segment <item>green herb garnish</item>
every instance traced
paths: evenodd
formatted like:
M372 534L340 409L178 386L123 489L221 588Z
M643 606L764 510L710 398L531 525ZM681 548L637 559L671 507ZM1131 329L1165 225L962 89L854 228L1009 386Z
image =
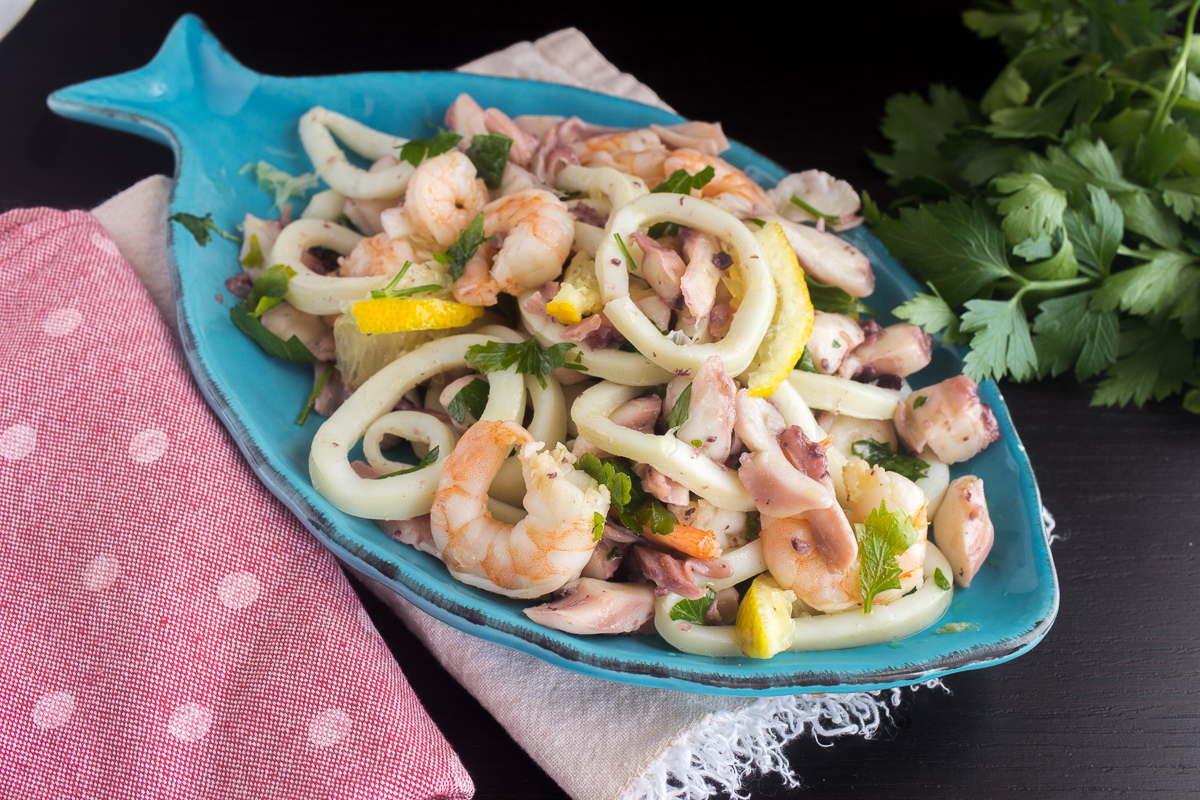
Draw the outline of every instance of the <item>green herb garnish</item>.
M807 286L814 309L830 313L838 313L848 315L871 315L876 313L861 301L838 287L818 283L806 275Z
M594 512L593 516L594 536L594 541L598 542L601 540L604 527L606 521L604 516L598 512Z
M880 593L888 590L901 588L900 580L901 572L897 558L917 540L918 532L910 516L902 512L888 512L886 502L882 501L880 507L872 511L864 523L853 525L859 546L859 578L865 613L870 613L873 598Z
M463 137L440 127L436 135L428 139L412 139L399 147L399 160L407 162L415 167L427 158L431 158L449 151L456 146Z
M475 166L478 174L484 181L488 188L494 190L500 187L508 161L513 139L501 133L493 133L486 135L475 135L465 153Z
M407 260L388 285L381 290L371 290L372 299L397 298L432 291L437 291L445 288L440 284L429 284L399 289L394 288L406 275L412 263Z
M935 634L940 635L958 633L968 631L979 630L979 624L972 622L955 622L945 624L934 631Z
M939 567L935 569L934 579L935 585L941 590L946 591L951 589L951 583L940 569Z
M671 608L669 615L672 620L701 625L705 624L705 617L715 599L715 592L713 588L709 587L704 597L695 600L681 599Z
M802 371L813 373L817 373L817 370L813 361L811 354L807 348L806 348L803 353L795 368Z
M304 426L310 412L313 408L317 397L328 380L336 369L336 365L330 364L316 381L296 421L297 426Z
M642 489L640 479L633 470L631 462L621 458L601 458L586 452L576 463L576 468L583 471L609 490L612 509L616 511L621 523L631 530L640 533L646 528L656 535L666 535L672 532L677 524L676 516L660 502Z
M467 349L466 360L485 374L500 371L515 365L517 373L536 376L543 389L548 386L544 376L560 368L587 371L586 367L578 363L567 363L566 358L568 351L577 345L565 342L546 347L542 345L533 337L521 343L515 344L500 342L490 342L484 345L473 345Z
M715 176L715 169L711 166L707 166L694 175L690 174L685 170L681 169L676 170L652 189L650 193L665 193L690 194L692 190L699 190L709 183Z
M448 265L448 273L453 280L457 280L462 276L465 266L474 256L479 247L492 238L484 236L484 215L480 211L460 233L453 244L445 251L434 254L435 260L441 264Z
M798 197L794 195L790 197L790 202L803 210L807 213L819 220L824 219L827 224L838 225L841 220L840 216L827 214L819 211L809 204Z
M182 212L170 215L169 219L182 225L194 238L197 244L202 247L206 246L211 239L211 232L214 232L228 240L236 242L241 242L240 238L229 234L217 227L213 221L212 214L208 213L203 217L198 217L194 215Z
M747 222L754 223L757 227L761 228L765 227L765 221L760 219L754 218L749 218L744 221Z
M912 406L915 409L919 408L926 404L928 400L928 396L922 395L918 395L914 400Z
M447 407L447 411L451 418L460 425L465 423L468 416L476 420L481 419L490 394L490 386L486 381L476 378L465 385L453 398Z
M637 271L637 266L619 233L614 232L614 237L625 259L629 269L632 273Z
M247 253L245 257L241 259L242 266L252 269L262 267L265 262L264 256L258 239L257 234L252 234L250 238Z
M440 446L434 446L415 466L378 476L373 480L380 480L392 477L409 474L425 468L433 464L437 461L440 454Z
M855 441L852 445L852 453L870 464L901 475L909 480L916 481L926 477L926 471L931 467L929 463L921 459L896 453L889 444L877 441L873 439Z
M286 294L291 277L296 273L293 269L284 265L275 265L262 273L253 285L248 296L231 309L231 318L235 325L252 339L266 352L273 357L299 362L314 362L316 358L295 334L285 341L265 327L259 319L261 314L278 304Z
M689 414L692 385L690 382L680 394L676 400L669 414L667 423L668 429L676 429L683 425L688 418Z

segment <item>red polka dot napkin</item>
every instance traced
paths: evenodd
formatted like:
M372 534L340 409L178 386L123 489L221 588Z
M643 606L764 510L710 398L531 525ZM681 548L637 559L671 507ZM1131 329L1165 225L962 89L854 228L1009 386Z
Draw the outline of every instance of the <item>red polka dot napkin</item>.
M191 382L182 354L141 283L96 219L86 212L17 210L0 216L0 639L0 798L72 798L469 798L474 789L458 758L424 711L333 559L258 482Z

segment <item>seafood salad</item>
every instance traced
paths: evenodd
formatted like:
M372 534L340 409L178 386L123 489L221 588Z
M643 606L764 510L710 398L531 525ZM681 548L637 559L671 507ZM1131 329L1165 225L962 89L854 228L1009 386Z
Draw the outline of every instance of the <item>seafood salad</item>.
M949 465L967 461L999 437L996 420L965 375L915 389L906 380L931 362L932 339L913 324L881 326L861 301L875 289L870 261L836 233L861 224L859 196L848 184L816 170L793 174L767 189L721 157L730 146L719 124L699 122L614 130L573 117L511 116L463 94L449 107L435 135L409 141L318 106L303 114L298 128L314 174L291 177L262 162L252 168L277 197L279 219L244 218L240 273L226 284L241 299L232 320L271 355L314 364L314 387L305 410L327 417L311 441L310 472L314 487L339 510L375 521L393 539L439 559L455 580L528 603L524 614L541 625L576 634L656 634L681 651L711 656L767 658L781 651L847 648L897 639L932 626L981 569L994 541L982 481L970 474L951 481ZM286 201L321 187L297 214Z

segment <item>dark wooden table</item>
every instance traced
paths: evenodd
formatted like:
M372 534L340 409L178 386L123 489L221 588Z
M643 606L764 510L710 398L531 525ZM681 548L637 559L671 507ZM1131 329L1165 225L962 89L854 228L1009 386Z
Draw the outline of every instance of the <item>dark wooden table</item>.
M574 3L525 8L509 4L359 3L199 0L41 0L0 46L0 211L22 206L90 207L145 176L174 170L168 150L140 139L59 119L47 110L43 98L60 86L141 66L150 59L175 18L188 10L200 14L232 52L254 70L291 75L377 70L448 69L502 47L574 24L621 69L635 74L687 117L722 120L728 134L793 169L821 167L883 198L892 195L864 152L884 146L876 129L886 96L943 81L978 97L1003 62L998 45L979 41L959 24L960 2L792 4L792 15L763 3L730 4L721 17L704 17L684 4ZM951 695L923 690L902 704L882 735L873 740L844 739L829 748L804 740L788 748L807 791L787 791L771 777L750 784L755 796L832 798L1183 797L1200 795L1200 627L1195 610L1200 570L1200 420L1179 410L1176 402L1123 411L1089 408L1090 388L1057 382L1002 387L1063 538L1054 548L1063 594L1058 621L1038 648L1009 664L946 678ZM559 798L566 796L382 606L363 590L363 601L423 701L473 775L480 797Z

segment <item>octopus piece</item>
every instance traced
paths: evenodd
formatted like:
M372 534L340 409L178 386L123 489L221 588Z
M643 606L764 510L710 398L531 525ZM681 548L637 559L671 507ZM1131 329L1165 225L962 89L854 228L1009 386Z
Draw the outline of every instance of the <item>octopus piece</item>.
M384 533L394 540L413 547L421 551L440 558L439 554L433 540L429 515L425 514L408 520L379 520L375 522ZM377 477L373 475L368 477Z
M936 544L952 567L955 583L967 589L989 554L994 543L994 529L985 501L983 480L968 474L951 483L933 521L933 533Z
M641 232L635 232L632 236L633 240L642 250L641 274L658 296L670 307L678 311L685 307L681 285L681 281L687 266L678 253L659 244L656 240Z
M893 451L897 450L898 440L893 424L888 420L868 420L843 414L839 415L829 415L831 419L819 423L830 439L831 445L847 457L853 456L853 444L859 441L872 440L888 445Z
M525 131L506 114L498 109L489 107L484 113L484 123L488 133L499 133L509 137L512 141L509 153L509 161L521 167L527 167L541 144L540 138Z
M470 142L474 135L484 135L488 133L484 109L468 94L462 92L447 109L444 120L447 129L456 134L463 137L461 145L464 149L469 146Z
M612 583L591 578L580 578L565 585L551 602L524 609L524 613L532 620L544 626L569 633L589 635L598 634L618 634L635 632L653 618L655 593L646 584L624 583Z
M828 375L837 373L843 362L851 352L865 341L865 334L859 324L847 315L816 311L814 324L807 345L807 350L818 373Z
M919 327L911 324L898 324L883 328L879 335L855 348L844 361L838 371L842 377L868 376L872 379L880 375L893 375L903 378L920 370L929 364L932 358L932 338Z
M842 572L848 570L858 557L857 539L844 511L835 501L829 507L813 509L801 515L810 523L812 543L832 570ZM798 426L792 426L781 433L779 437L780 446L791 465L812 479L819 482L831 495L835 492L833 481L829 472L825 446L809 439Z
M927 445L940 460L947 464L959 463L973 457L999 438L998 424L994 414L979 398L977 384L967 376L960 375L929 387L915 391L897 406L894 418L897 432L913 452L921 452Z
M819 282L839 287L854 297L867 297L874 291L875 280L869 260L861 251L833 234L774 215L769 215L779 222L804 271Z
M823 214L840 218L833 226L834 230L842 231L858 226L864 221L858 214L862 204L859 195L848 182L836 178L820 170L809 170L788 175L772 189L768 193L775 205L777 213L795 222L817 222L815 217L790 200L794 196Z
M319 361L332 362L336 356L336 347L332 330L319 317L302 312L286 302L282 302L263 313L259 318L261 323L274 334L285 341L295 335Z
M688 148L713 156L719 155L730 148L730 143L724 134L720 123L711 123L699 121L693 121L667 126L652 123L648 128L658 135L662 142L671 149Z
M564 327L561 332L562 338L566 341L583 344L592 349L611 349L619 347L625 340L624 336L617 330L602 312L584 318L579 322Z
M603 581L607 580L614 575L623 558L624 548L615 543L603 540L597 545L590 559L581 572L581 578L592 578Z
M662 401L655 395L648 395L633 399L619 406L610 416L610 420L617 425L644 433L652 433L656 423L661 413Z
M699 441L698 451L718 463L723 463L730 453L732 435L737 416L736 407L737 385L726 373L720 356L711 356L698 369L692 382L687 418L676 433L676 438L689 443Z
M709 234L689 228L680 231L679 240L687 266L679 284L688 313L697 318L707 317L715 302L717 286L721 279L722 271L732 265L732 258L722 250L716 238Z
M745 389L738 392L736 399L737 418L736 431L749 450L741 456L738 475L762 515L773 517L792 517L813 509L826 508L836 503L834 493L824 485L793 466L780 445L779 437L787 428L780 413L764 399L751 397Z
M672 505L686 505L690 497L688 489L656 469L646 464L634 464L634 470L641 480L642 489L649 494L665 504Z

